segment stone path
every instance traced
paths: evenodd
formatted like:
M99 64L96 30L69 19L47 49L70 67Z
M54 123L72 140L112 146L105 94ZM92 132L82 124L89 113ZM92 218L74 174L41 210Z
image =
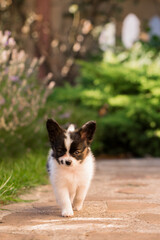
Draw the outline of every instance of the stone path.
M97 240L101 239L108 240L160 240L160 159L140 159L138 160L132 159L130 160L125 160L97 161L97 169L95 177L93 181L82 211L76 212L73 218L64 218L60 216L60 211L55 202L51 186L42 186L23 196L23 199L34 200L33 202L14 204L5 206L0 211L0 240L51 240L55 239L76 240Z

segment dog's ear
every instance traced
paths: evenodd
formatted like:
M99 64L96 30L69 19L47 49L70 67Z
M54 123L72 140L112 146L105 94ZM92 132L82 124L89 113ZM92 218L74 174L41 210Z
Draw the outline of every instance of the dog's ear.
M89 145L93 139L93 136L95 132L96 128L96 122L94 121L90 121L86 123L80 128L79 132L81 137L81 139L86 140Z
M48 119L46 123L46 126L48 131L49 139L51 143L52 147L53 146L57 137L65 131L59 126L59 124L57 122L51 119Z

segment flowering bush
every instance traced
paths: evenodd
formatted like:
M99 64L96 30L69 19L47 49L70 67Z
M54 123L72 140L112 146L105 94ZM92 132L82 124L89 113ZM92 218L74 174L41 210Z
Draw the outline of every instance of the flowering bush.
M40 85L36 80L37 75L37 71L39 67L44 61L44 56L39 59L35 58L30 62L27 55L24 51L19 49L15 41L11 36L10 32L7 31L3 34L0 30L0 130L4 130L14 132L18 127L22 127L30 124L36 117L41 106L43 106L45 102L48 92L44 86ZM50 73L45 80L49 80L49 77L52 77Z

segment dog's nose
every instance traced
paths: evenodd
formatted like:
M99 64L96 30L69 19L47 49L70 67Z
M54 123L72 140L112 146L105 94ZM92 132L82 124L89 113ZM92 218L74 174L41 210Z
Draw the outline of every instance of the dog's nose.
M65 164L69 166L70 164L71 166L71 161L64 161L67 163Z

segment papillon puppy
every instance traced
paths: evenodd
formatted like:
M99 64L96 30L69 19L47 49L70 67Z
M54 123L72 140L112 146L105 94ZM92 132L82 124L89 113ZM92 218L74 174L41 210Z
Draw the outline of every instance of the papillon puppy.
M85 124L79 129L75 129L74 125L70 125L67 130L61 128L57 122L51 119L48 119L46 124L48 132L51 147L48 158L47 167L54 192L56 200L60 207L61 208L62 216L67 217L73 216L73 209L78 211L82 209L83 203L90 185L94 172L94 164L95 160L90 148L90 144L91 144L96 127L96 122L90 121Z

